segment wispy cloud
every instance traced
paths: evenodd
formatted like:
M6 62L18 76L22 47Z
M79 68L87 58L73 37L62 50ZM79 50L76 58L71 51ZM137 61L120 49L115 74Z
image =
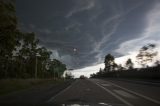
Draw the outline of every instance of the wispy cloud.
M95 46L94 51L92 52L99 52L98 54L98 55L94 56L99 60L97 61L98 63L101 62L103 57L102 57L104 53L103 52L103 51L101 49L102 45L104 45L108 40L109 42L110 37L115 33L122 20L119 19L118 21L119 16L116 16L115 20L116 18L116 24L114 25L113 26L111 31L107 33L104 32L104 30L102 30L102 33L104 37L100 40L102 41L96 43ZM112 19L114 20L114 16ZM102 51L102 52L100 52L98 51Z
M95 47L93 51L92 52L99 52L95 57L99 60L98 61L97 63L101 62L103 58L104 57L102 57L104 53L102 53L104 52L103 49L104 51L105 47L104 48L100 48L109 41L111 36L116 32L118 28L121 23L122 22L123 22L125 16L137 8L143 4L144 3L138 3L138 4L130 8L126 11L121 11L124 9L119 9L119 12L118 9L113 9L118 11L116 13L115 15L111 17L106 19L105 21L104 19L102 26L100 27L102 27L101 33L103 36L102 38L99 42L95 42L94 45ZM109 31L105 28L107 28L107 26L109 26L111 30ZM102 51L103 52L101 52L98 51Z
M83 11L92 9L95 5L95 0L76 0L75 2L76 4L73 8L65 17L68 18L75 14L75 13Z
M122 42L127 39L131 38L135 38L144 26L145 22L143 22L142 18L147 16L143 16L153 4L144 0L135 0L125 2L122 0L71 0L63 2L68 4L62 5L62 2L52 1L45 2L50 5L44 5L43 11L39 14L36 15L37 10L41 9L41 6L35 7L36 3L31 3L32 1L30 0L31 5L30 7L24 6L25 12L23 9L19 8L20 11L19 16L23 16L21 20L24 20L25 26L28 30L36 32L36 34L40 40L40 43L46 47L51 49L56 50L54 54L55 58L61 59L63 58L67 63L67 59L72 62L73 68L81 68L90 65L95 65L102 62L104 60L104 56L109 52L113 53L113 50ZM119 52L115 54L121 53L124 55L126 55L128 51L134 51L135 45L139 45L139 42L143 44L144 40L147 44L148 40L154 42L156 41L159 42L158 32L159 28L158 19L154 18L151 20L152 17L159 17L158 13L159 7L157 2L157 5L148 15L146 19L148 23L145 27L144 34L138 35L144 38L142 39L137 38L123 44L122 43ZM79 58L79 67L75 66L75 57ZM78 52L77 55L73 55L73 48L77 48ZM19 6L28 5L23 3ZM129 35L130 31L133 35ZM43 3L38 3L43 6ZM50 9L53 9L50 14ZM141 6L142 4L142 8L137 8ZM154 33L153 37L153 31L158 33ZM34 18L36 17L42 17L40 18ZM145 2L143 6L143 1ZM33 6L34 8L29 8ZM31 11L35 9L36 11ZM140 22L138 24L135 22ZM138 51L138 46L136 46ZM29 22L32 21L32 24Z
M114 51L116 52L124 55L131 54L134 52L140 50L138 49L145 45L149 43L153 43L157 45L158 47L156 48L159 48L160 44L160 29L159 31L160 27L160 17L159 19L160 15L159 11L160 9L160 2L157 2L152 10L147 14L146 19L147 25L142 34L139 35L139 38L136 38L125 42L121 44L117 50Z
M78 27L82 26L82 24L77 22L72 22L74 23L71 23L65 27L65 31L67 31L71 30L75 28L80 28Z
M102 25L102 29L101 34L103 35L102 39L98 42L96 42L95 47L94 51L95 49L95 51L99 51L100 47L106 42L110 39L107 39L113 34L114 34L119 25L121 21L119 18L120 18L120 15L116 15L110 18L105 20ZM109 27L112 27L111 31L107 31L106 33L106 26L111 22L112 22L115 21L115 24L114 22L112 26Z

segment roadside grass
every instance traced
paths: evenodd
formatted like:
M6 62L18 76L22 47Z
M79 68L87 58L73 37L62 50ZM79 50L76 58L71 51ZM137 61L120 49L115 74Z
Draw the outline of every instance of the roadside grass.
M36 86L47 84L51 84L51 83L55 84L58 83L62 83L65 81L61 79L60 80L46 79L1 79L0 82L0 95L4 95L12 92L21 90L29 88Z

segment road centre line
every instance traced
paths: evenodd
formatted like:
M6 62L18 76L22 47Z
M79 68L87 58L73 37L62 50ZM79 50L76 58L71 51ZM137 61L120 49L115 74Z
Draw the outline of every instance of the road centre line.
M120 86L116 84L109 81L106 81L106 82L111 84L112 85L120 88L126 91L136 95L145 99L154 103L159 104L160 104L160 101L154 99L141 94L133 91Z

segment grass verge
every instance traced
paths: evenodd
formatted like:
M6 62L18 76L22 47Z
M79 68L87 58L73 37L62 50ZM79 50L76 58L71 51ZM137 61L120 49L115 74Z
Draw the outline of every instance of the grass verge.
M40 85L48 84L53 83L53 84L65 82L63 80L59 80L47 79L3 79L1 80L0 81L0 95L3 95L16 91L29 88Z

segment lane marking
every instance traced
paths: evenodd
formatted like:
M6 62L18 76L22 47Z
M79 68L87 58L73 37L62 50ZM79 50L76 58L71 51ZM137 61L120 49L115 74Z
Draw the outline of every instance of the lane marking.
M109 93L121 101L125 104L129 106L135 106L133 105L127 101L116 94L108 89L96 83L95 84Z
M48 103L53 102L55 98L65 92L69 89L76 83L77 83L77 80L74 82L69 86L63 90L59 93L52 97L46 102Z
M109 84L100 84L103 86L112 86Z
M153 85L160 85L160 84L159 80L158 82L150 82L138 80L133 80L135 81L131 80L121 79L119 80L132 82L135 83L133 82L138 83L146 84Z
M133 99L137 98L131 94L126 92L122 90L112 90L118 94L128 98L135 98Z
M97 103L101 105L111 106L113 106L106 103L100 102L101 103Z
M154 99L141 94L133 91L120 86L116 84L109 81L106 81L106 82L111 84L124 90L131 93L143 98L157 104L160 104L160 101Z

